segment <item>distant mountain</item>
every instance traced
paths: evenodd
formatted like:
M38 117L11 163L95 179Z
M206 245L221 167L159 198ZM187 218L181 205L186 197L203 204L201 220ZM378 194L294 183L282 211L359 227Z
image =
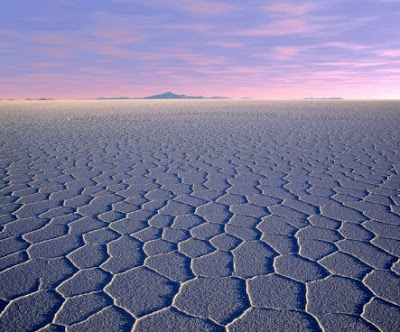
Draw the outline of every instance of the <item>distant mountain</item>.
M179 95L172 92L167 92L165 93L160 94L144 97L145 98L131 97L99 97L95 99L98 100L120 100L139 99L230 99L229 97L213 96L214 97L194 96L190 96L182 94Z
M214 97L211 97L207 98L207 97L204 99L233 99L229 97L219 96L212 96Z
M195 96L179 95L175 94L171 92L166 92L166 93L150 96L143 98L144 99L204 99L204 97L202 96Z
M35 99L29 98L24 99L27 100L34 100L43 101L52 100L54 99L46 98L39 98Z

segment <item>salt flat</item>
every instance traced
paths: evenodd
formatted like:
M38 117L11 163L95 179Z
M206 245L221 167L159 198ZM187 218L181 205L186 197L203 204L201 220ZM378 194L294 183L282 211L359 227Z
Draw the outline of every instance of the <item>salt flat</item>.
M0 283L1 331L224 331L400 331L400 101L308 101L278 102L254 101L159 101L0 101L1 230L0 237Z

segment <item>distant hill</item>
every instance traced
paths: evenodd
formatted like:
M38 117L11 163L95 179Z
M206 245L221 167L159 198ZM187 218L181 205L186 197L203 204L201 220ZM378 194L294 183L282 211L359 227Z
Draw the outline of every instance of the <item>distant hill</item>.
M197 96L190 96L182 94L176 94L172 92L167 92L165 93L159 94L145 97L141 98L129 97L99 97L95 99L98 100L120 100L139 99L230 99L229 97L215 96L211 97Z
M183 95L178 95L174 93L170 92L166 92L166 93L150 96L143 98L144 99L204 99L204 97L202 96L189 96L182 94Z
M29 98L24 99L26 100L30 100L43 101L52 100L54 99L46 98L39 98L35 99Z
M207 98L207 97L204 99L233 99L229 97L219 96L212 96L214 97L211 97Z

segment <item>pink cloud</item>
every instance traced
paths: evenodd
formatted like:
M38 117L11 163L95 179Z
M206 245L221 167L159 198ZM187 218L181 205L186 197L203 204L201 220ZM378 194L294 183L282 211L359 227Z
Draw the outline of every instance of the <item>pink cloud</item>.
M151 61L159 60L165 58L165 55L160 53L141 53L143 54L139 54L137 57L142 60Z
M36 73L32 74L27 74L21 79L22 83L23 81L28 82L32 82L40 80L45 80L50 78L54 78L58 76L57 74L53 73Z
M224 68L196 68L196 72L204 74L217 75L221 76L220 75L224 74L223 77L227 77L226 74L228 73L232 75L232 77L235 76L245 74L247 78L250 75L257 75L261 74L261 72L259 68L244 66L224 66ZM227 83L226 81L225 84Z
M76 48L77 48L82 51L87 51L96 53L108 56L117 57L122 57L130 55L130 52L124 49L115 46L111 44L109 44L102 42L88 42L83 40L79 40L72 44Z
M191 65L200 66L220 65L225 63L223 57L211 57L198 54L194 53L182 53L180 54L172 55L172 58L177 58L186 62L190 63Z
M400 68L378 68L380 69L375 69L376 72L378 72L390 74L400 74Z
M328 42L330 43L325 43L320 46L327 47L341 48L345 49L355 51L365 50L370 48L370 46L365 45L355 44L343 42Z
M231 4L211 2L202 0L195 1L189 0L180 0L180 4L184 10L198 13L209 14L223 14L231 11L236 8L232 5Z
M319 78L328 79L332 79L334 78L339 80L346 79L348 75L349 77L354 76L355 72L351 70L322 70L324 71L320 71L308 72L307 74L308 78L312 78L314 79Z
M117 46L119 44L131 43L137 40L130 35L130 32L119 29L111 29L107 30L102 30L94 35L108 39L105 41L100 39L99 41L89 41L84 38L84 36L75 36L75 38L67 38L61 35L51 34L34 36L29 40L51 44L41 49L44 53L53 58L62 59L70 58L74 55L76 55L83 51L88 51L109 56L118 57L126 56L130 54L128 51Z
M357 67L370 67L379 66L387 64L387 62L379 61L359 61L349 62L343 61L339 61L337 62L326 62L316 63L317 65L326 66L334 66Z
M231 4L221 2L217 2L213 0L199 0L195 1L191 0L172 0L168 2L164 2L159 0L147 0L146 3L155 6L166 5L170 7L180 8L187 11L205 14L223 14L231 11L236 9L236 6ZM113 2L120 3L142 3L138 0L113 0Z
M83 67L79 68L79 71L85 73L99 75L115 75L119 74L119 72L114 70L106 69L108 68L94 67Z
M207 45L214 46L230 48L238 48L243 46L244 44L245 43L235 42L229 42L221 41L219 42L208 42Z
M61 65L61 63L55 62L35 62L30 64L32 68L47 68L56 67Z
M301 51L301 49L297 47L281 46L277 47L272 48L272 52L271 56L273 59L280 60L287 60L292 58L296 55Z
M298 68L304 68L304 65L296 64L290 64L288 65L279 65L280 68L293 68L291 69Z
M317 65L326 66L350 66L354 64L350 62L343 62L337 61L339 62L325 62L317 63Z
M97 32L96 35L103 38L109 39L112 43L123 44L127 44L136 42L138 40L137 38L132 36L134 34L131 32L126 30L120 29L107 29L109 30L105 30Z
M172 48L170 49L165 49L158 54L144 54L140 57L146 60L157 60L164 59L166 62L171 63L170 60L173 63L177 61L181 61L189 64L192 66L220 66L226 64L225 58L221 56L214 56L212 57L198 53L181 51Z
M306 14L318 8L318 6L314 4L306 3L301 4L295 3L276 3L265 7L267 11L275 13L283 14L287 15L298 16Z
M36 35L30 38L31 41L49 44L64 44L69 42L69 39L66 37L62 35L57 34L53 34L49 33L50 34L44 34Z
M211 30L213 26L212 26L208 24L168 24L170 25L165 25L161 27L167 29L186 30L190 30L198 32L205 32Z
M400 49L387 49L379 51L378 50L378 54L384 57L400 57Z
M280 36L294 34L310 33L318 30L318 26L309 24L303 20L299 19L283 19L285 20L276 21L259 28L244 30L239 32L238 35L251 36Z
M54 58L61 59L71 58L72 56L72 52L66 49L52 47L54 48L44 48L44 53Z
M91 47L91 50L104 55L115 57L121 57L128 56L130 53L128 51L118 48L110 46L104 45L95 45L97 46Z
M156 71L155 73L161 75L170 75L174 74L174 71L170 70L158 70L160 71Z

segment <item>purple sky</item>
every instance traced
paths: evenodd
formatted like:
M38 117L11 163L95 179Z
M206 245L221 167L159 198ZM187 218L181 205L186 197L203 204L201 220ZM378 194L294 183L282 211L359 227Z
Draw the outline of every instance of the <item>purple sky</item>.
M347 98L400 98L400 0L365 0L277 1L145 0L17 0L2 0L0 6L0 98L89 98L103 96L144 96L169 91L194 95L266 98L270 99L339 96Z

